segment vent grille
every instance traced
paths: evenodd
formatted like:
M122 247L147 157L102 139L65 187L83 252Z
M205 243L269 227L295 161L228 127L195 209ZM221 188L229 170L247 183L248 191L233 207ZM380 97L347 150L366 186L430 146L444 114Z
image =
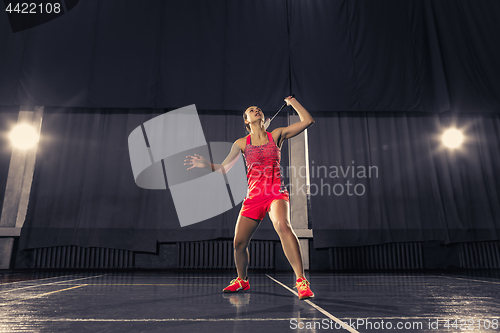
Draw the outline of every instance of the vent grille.
M422 248L422 244L417 242L411 243L393 243L381 245L358 247L329 248L329 269L336 271L358 269L383 270L412 270L424 268ZM73 268L78 269L129 269L134 268L135 257L132 251L105 248L86 248L75 246L61 246L57 247L39 248L33 250L34 268L47 269ZM232 240L217 240L212 241L184 242L178 243L178 268L185 269L235 269ZM479 242L475 243L458 243L460 267L466 269L500 269L500 242ZM271 241L251 241L249 248L250 258L249 269L275 269L275 246L281 244Z
M208 241L186 242L178 243L179 249L179 256L178 267L182 269L235 269L233 249L233 241L227 240L221 240L219 241ZM249 247L250 260L249 265L249 269L275 269L274 250L275 243L272 241L251 241Z
M411 243L393 243L381 245L358 247L329 248L329 269L336 271L358 269L383 270L411 270L424 269L422 247L422 243L415 242ZM39 248L33 250L34 268L47 269L73 268L78 269L129 269L134 268L135 257L132 251L103 248L86 248L75 246L61 246L57 247ZM185 269L235 269L232 240L217 240L213 241L183 242L178 243L178 268ZM477 242L475 243L458 243L459 261L460 267L466 269L500 269L500 242ZM275 269L275 246L281 244L271 241L255 241L251 242L249 248L250 258L249 269Z
M58 247L38 248L34 250L34 268L120 268L125 269L134 267L134 254L132 251L103 248L86 248L75 246L60 246Z
M388 244L358 247L330 248L330 269L334 270L365 269L379 270L406 269L423 269L423 256L421 243L411 242L413 243L392 243Z
M481 242L477 243L461 243L459 246L460 251L459 252L460 267L470 269L495 269L500 268L500 242Z

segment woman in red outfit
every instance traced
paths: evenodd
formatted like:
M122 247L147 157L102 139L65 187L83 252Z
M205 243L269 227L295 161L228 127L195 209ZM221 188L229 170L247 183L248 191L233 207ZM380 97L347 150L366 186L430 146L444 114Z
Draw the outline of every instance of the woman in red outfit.
M299 134L315 122L313 118L301 104L293 97L288 97L284 100L295 109L299 115L301 121L286 127L275 128L271 133L267 132L264 126L265 118L260 108L254 106L248 107L243 116L247 130L250 134L235 141L227 158L220 164L212 164L199 155L187 156L184 165L191 165L188 170L195 167L212 169L222 173L226 173L235 162L241 151L244 155L247 167L248 191L243 203L235 228L234 245L234 255L238 276L222 291L227 292L236 292L240 290L246 290L250 288L247 278L247 269L249 260L248 245L262 218L268 213L273 225L279 236L285 254L295 272L300 299L315 297L309 287L309 282L305 279L300 244L290 224L289 211L289 194L282 184L280 166L280 150L284 140L291 138Z

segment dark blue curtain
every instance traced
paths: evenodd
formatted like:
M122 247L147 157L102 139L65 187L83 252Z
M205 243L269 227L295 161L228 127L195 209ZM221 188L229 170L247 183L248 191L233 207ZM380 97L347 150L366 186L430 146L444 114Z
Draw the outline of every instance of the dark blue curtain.
M272 109L277 101L293 91L311 111L422 111L436 113L449 110L463 112L499 112L500 64L497 60L500 49L497 39L500 29L497 18L500 13L500 2L493 0L410 0L362 1L358 0L276 1L189 1L92 0L82 1L68 13L55 20L25 31L12 33L5 13L0 16L0 105L31 105L109 108L176 108L192 104L203 110L240 110L256 101L265 109Z
M238 209L195 226L179 228L169 191L140 190L133 182L126 142L130 131L155 115L191 104L197 105L208 141L233 141L245 134L241 125L241 112L250 105L259 105L269 116L292 91L317 120L309 132L311 167L343 167L343 179L313 175L312 186L334 186L339 181L363 184L364 195L311 195L315 246L347 246L411 240L438 240L445 242L497 239L499 216L499 153L500 69L498 44L500 1L435 0L381 1L341 0L228 1L94 0L81 2L68 13L48 23L13 34L5 13L0 15L0 102L2 114L18 108L12 105L45 105L42 133L28 215L20 242L21 248L72 244L155 251L156 242L231 237ZM453 153L441 148L438 137L444 128L454 123L464 128L467 140L462 150ZM347 167L377 167L378 177L364 178L344 172ZM270 225L264 223L255 238L277 237ZM1 130L8 130L9 115L1 115ZM5 172L10 154L4 154L0 166ZM284 114L272 126L286 125Z
M308 131L310 164L312 223L316 247L371 245L392 242L437 240L443 243L488 240L497 240L500 223L500 178L496 171L500 169L500 115L441 114L378 112L361 113L355 112L318 112L314 114L316 122ZM22 234L20 246L28 248L61 245L98 246L155 252L157 242L180 241L233 237L235 221L241 205L221 215L188 227L180 227L169 190L145 190L136 186L133 178L127 144L127 136L134 128L165 110L71 109L46 108L27 218ZM199 111L206 140L232 142L245 135L240 112ZM448 127L460 128L466 137L462 148L455 150L446 149L441 142L441 133ZM278 239L267 217L253 239ZM288 149L286 145L282 148L282 165L287 176ZM276 118L271 128L287 125L284 113Z
M32 248L67 245L104 247L154 252L158 242L192 241L223 237L230 238L234 237L234 227L242 203L223 214L193 225L181 228L170 191L142 189L135 185L128 148L128 136L133 129L167 110L84 109L50 108L45 108L27 219L22 230L20 248ZM206 142L233 142L246 134L241 112L198 111ZM266 216L253 239L278 239L270 220ZM273 126L286 126L286 115L282 114L273 120ZM288 149L286 143L282 148L283 166L288 164Z
M316 122L309 132L310 142L309 146L311 175L311 201L315 247L322 247L372 245L391 242L438 240L444 243L472 241L498 240L500 232L500 171L500 115L431 115L420 113L367 112L363 113L351 112L314 114ZM441 134L450 127L461 129L464 134L464 143L460 149L451 150L442 145Z

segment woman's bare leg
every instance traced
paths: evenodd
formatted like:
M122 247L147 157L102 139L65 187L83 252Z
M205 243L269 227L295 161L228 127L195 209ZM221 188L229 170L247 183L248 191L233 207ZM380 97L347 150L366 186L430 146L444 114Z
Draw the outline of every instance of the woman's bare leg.
M234 255L238 276L241 279L247 279L247 271L249 259L248 246L252 236L257 229L261 221L256 220L243 216L239 215L236 225L235 229L234 244Z
M276 200L271 205L269 215L273 223L273 225L280 238L284 252L294 271L297 278L304 277L303 261L302 260L300 244L297 237L290 224L289 209L289 203L285 200Z

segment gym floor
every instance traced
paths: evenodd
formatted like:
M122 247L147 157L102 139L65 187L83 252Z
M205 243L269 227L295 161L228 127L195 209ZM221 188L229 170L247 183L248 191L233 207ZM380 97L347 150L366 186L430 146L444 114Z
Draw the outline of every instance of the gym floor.
M300 300L294 293L294 278L292 272L250 272L250 290L234 294L225 294L221 292L234 276L234 271L120 271L91 272L77 271L67 272L55 271L21 272L0 271L0 332L253 332L361 332L485 332L500 331L500 273L496 271L470 272L394 273L307 273L316 297L306 301Z

